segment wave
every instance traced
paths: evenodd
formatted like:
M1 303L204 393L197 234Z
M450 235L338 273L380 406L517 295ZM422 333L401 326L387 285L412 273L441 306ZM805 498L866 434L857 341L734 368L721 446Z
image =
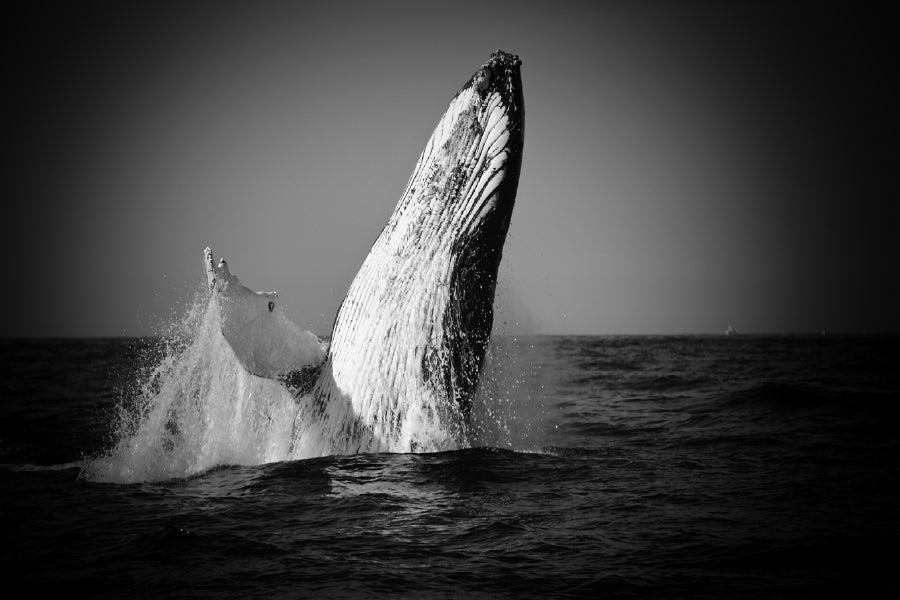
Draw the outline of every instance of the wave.
M804 407L816 405L833 400L831 396L816 390L798 385L774 381L766 381L728 394L723 400L724 405L739 405L748 404L757 405L763 403L778 407Z
M62 471L72 469L81 469L84 463L80 462L72 462L48 465L40 465L27 463L19 464L0 464L0 469L16 472L45 472Z
M722 405L734 407L743 406L767 406L774 409L786 410L831 407L854 412L861 410L891 411L898 406L899 395L895 392L875 390L863 385L857 386L841 383L828 386L820 384L797 384L778 381L764 381L730 393L721 399Z

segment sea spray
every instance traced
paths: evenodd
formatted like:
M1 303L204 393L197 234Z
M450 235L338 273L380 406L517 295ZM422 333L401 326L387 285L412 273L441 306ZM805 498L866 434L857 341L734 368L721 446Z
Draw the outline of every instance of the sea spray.
M345 435L357 417L344 405L318 406L311 395L296 395L279 379L252 375L222 333L221 295L204 290L198 293L182 319L177 320L148 357L146 366L130 390L122 392L113 426L111 448L106 454L85 461L82 476L95 481L123 482L154 481L191 476L221 465L250 465L358 452L361 440ZM444 450L489 446L529 452L539 445L532 437L534 423L541 417L520 410L534 384L533 346L511 335L493 338L466 434L423 451ZM419 437L440 440L445 432L431 431L425 422L417 424ZM408 420L416 412L407 407L398 411L397 420Z
M160 361L144 375L131 396L122 397L114 427L114 445L107 454L86 462L83 473L86 478L103 481L132 482L190 476L223 464L251 465L288 459L293 422L299 406L286 387L276 380L255 376L246 371L221 333L220 308L215 294L198 294L184 319L175 328L175 333L166 337Z
M539 449L542 443L538 435L545 417L542 404L535 403L534 392L542 388L539 381L541 376L540 365L535 354L534 336L494 335L491 340L481 375L478 392L473 403L469 430L468 447L490 447L529 452Z

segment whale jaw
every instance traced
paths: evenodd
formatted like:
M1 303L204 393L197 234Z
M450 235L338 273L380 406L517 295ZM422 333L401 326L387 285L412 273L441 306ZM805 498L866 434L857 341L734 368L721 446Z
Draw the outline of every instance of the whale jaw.
M312 393L318 413L334 426L333 435L344 438L345 451L381 450L390 451L442 450L458 446L465 437L469 412L477 387L493 323L493 302L499 265L515 199L521 163L523 140L523 102L518 57L498 51L473 75L452 100L425 147L396 208L356 276L337 315L328 356Z

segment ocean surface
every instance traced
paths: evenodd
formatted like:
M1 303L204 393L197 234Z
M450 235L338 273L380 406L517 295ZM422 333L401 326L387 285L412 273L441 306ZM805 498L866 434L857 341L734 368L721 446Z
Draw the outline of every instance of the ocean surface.
M469 448L431 454L371 454L260 462L245 454L233 464L193 463L184 456L167 471L152 470L161 457L137 451L152 439L140 437L140 423L169 392L152 379L162 363L183 351L162 339L0 340L0 561L6 593L62 592L67 597L150 598L542 598L546 597L667 598L900 597L896 554L900 535L900 338L887 336L720 336L701 337L496 337L482 383L480 413ZM167 436L163 452L178 452L171 420L154 435ZM132 452L128 461L120 457L125 437ZM240 435L252 437L257 421Z

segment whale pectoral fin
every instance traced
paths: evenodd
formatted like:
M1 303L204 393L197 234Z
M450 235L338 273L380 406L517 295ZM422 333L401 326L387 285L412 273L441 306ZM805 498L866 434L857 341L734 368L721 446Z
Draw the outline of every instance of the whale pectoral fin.
M210 300L218 303L220 331L244 369L251 374L272 379L279 379L301 391L312 386L305 380L316 377L309 375L311 368L324 361L326 352L323 344L312 332L302 330L290 321L278 305L278 293L274 291L254 291L241 284L240 280L230 272L227 262L222 258L216 266L211 249L207 247L203 253L208 285L211 291Z
M207 277L208 286L210 290L213 290L216 282L216 272L213 260L213 254L210 247L206 247L204 251L204 257L205 269Z

